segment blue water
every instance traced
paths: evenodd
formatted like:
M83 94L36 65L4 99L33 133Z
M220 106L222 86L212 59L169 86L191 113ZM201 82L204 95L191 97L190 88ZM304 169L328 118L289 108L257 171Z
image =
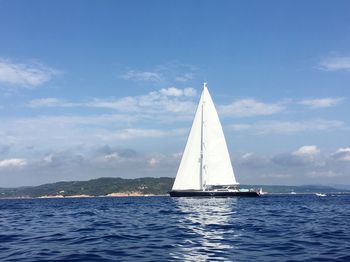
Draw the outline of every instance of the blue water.
M79 199L40 199L0 200L0 261L216 261L220 260L227 261L350 261L350 195L319 197L312 195L270 196L258 198L205 198L201 199L158 197L83 198Z

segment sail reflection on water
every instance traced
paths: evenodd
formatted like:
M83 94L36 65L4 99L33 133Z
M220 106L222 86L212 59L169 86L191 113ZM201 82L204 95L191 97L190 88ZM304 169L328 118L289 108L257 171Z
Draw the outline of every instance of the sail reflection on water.
M237 198L179 198L173 200L181 215L177 224L180 230L186 236L177 244L178 250L170 254L174 259L178 259L186 261L195 261L220 260L220 258L224 260L233 259L232 257L234 246L234 238L239 237L239 234L235 233L234 228L235 215L237 208Z

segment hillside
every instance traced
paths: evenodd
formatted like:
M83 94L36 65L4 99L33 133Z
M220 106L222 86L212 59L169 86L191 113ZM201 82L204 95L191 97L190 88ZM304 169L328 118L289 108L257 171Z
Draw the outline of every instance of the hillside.
M34 197L60 195L66 196L79 195L101 196L113 193L120 193L139 192L143 194L166 194L171 188L173 182L173 178L162 177L160 178L154 178L147 177L143 178L132 179L112 178L100 178L87 181L82 181L60 182L31 187L7 188L0 188L0 198L13 197Z
M170 191L175 178L163 177L159 178L143 177L145 178L128 179L107 177L105 178L100 178L87 181L80 181L60 182L30 187L6 188L0 188L0 198L17 198L30 197L53 196L59 195L66 196L82 195L97 196L104 196L113 193L131 193L138 192L141 194L146 194L163 195ZM258 188L262 187L264 191L271 193L289 193L293 191L297 193L313 193L318 192L322 193L333 192L349 192L349 190L342 190L327 186L318 186L314 185L296 186L264 185L241 185L241 188Z

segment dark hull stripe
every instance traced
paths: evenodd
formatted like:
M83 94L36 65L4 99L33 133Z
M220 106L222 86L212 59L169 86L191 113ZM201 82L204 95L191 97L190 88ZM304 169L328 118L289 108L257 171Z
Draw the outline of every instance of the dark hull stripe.
M171 197L259 197L260 195L256 192L243 192L215 191L170 191L169 193Z

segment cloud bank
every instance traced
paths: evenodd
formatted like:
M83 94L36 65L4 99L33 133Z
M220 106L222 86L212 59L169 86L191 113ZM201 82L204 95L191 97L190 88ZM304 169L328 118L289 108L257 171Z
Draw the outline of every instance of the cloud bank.
M337 71L341 70L350 71L350 56L333 56L322 60L319 64L319 68L322 70L327 71Z
M234 124L229 126L230 130L238 132L249 132L262 135L263 134L293 134L303 132L320 131L335 130L343 128L345 126L344 122L337 120L311 119L306 121L264 121L258 122L251 124Z
M56 75L60 74L60 71L38 63L29 64L21 63L14 63L10 61L0 58L0 82L1 82L10 86L16 86L21 87L32 88L37 87L49 81Z
M305 105L311 108L325 108L335 106L341 103L344 99L345 98L322 98L320 99L306 99L299 102L299 104Z
M270 115L278 113L284 110L285 108L283 104L279 103L269 104L257 101L254 99L243 99L241 100L237 100L227 105L223 105L218 107L219 113L224 116L242 117L246 117L264 115Z
M52 182L66 180L85 180L96 177L109 176L132 178L144 176L175 176L181 157L181 153L164 153L144 152L128 147L105 144L101 146L79 146L67 148L63 150L54 150L43 152L38 151L28 159L12 158L0 160L0 176L2 182L1 186L8 186L29 185L33 184L33 178L38 179L43 182ZM233 157L233 165L237 180L241 183L257 184L262 183L287 184L291 185L296 184L319 183L330 184L334 177L341 177L345 183L350 180L348 175L350 170L350 148L338 148L333 152L323 152L317 145L304 145L289 152L268 156L252 152L244 153L237 157ZM6 175L11 169L11 176Z
M275 184L288 184L292 185L299 184L334 184L333 177L341 177L346 185L350 180L349 174L350 170L350 148L339 148L334 153L326 152L322 152L320 148L315 145L306 145L288 153L282 153L270 156L262 156L251 152L243 154L235 161L236 173L240 175L242 181L254 184L257 179L261 183L271 184L272 179Z

